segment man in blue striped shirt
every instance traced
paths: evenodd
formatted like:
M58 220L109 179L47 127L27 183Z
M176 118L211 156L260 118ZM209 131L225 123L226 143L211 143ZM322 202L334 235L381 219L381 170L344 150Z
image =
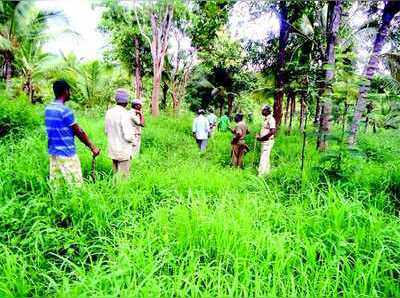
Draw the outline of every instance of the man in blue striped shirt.
M58 176L62 176L69 183L74 183L81 184L83 181L80 160L76 154L76 150L74 138L76 135L92 152L93 156L99 155L100 151L90 140L87 135L76 122L72 110L65 106L65 102L70 99L70 87L65 80L59 80L53 83L53 89L56 99L45 108L45 122L48 139L48 152L50 156L50 179L54 179Z

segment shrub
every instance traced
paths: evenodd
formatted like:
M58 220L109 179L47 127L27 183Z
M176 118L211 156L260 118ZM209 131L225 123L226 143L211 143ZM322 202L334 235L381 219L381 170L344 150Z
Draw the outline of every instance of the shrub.
M41 120L36 108L28 103L28 99L24 96L20 96L14 99L10 99L8 96L4 94L0 94L0 138L10 133L19 133L26 130L30 130L40 125Z

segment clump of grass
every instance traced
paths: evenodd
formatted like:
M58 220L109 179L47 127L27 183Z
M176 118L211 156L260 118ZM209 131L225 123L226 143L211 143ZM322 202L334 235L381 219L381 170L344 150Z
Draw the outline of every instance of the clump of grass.
M400 295L399 270L400 228L392 201L397 184L393 171L399 171L400 165L393 160L400 137L381 133L378 138L389 139L382 154L378 143L365 136L369 150L382 158L360 159L357 170L345 179L321 179L315 171L319 158L311 140L307 146L305 173L300 173L300 135L278 136L273 152L273 170L271 176L263 179L257 177L253 163L259 156L258 151L246 155L244 171L229 168L230 134L218 134L211 140L207 154L199 154L190 131L190 117L149 119L143 135L143 154L132 164L132 177L127 181L115 181L112 177L110 160L106 157L106 141L103 131L102 115L88 117L79 113L78 120L104 152L97 160L98 180L94 184L89 178L91 155L82 145L77 146L87 181L81 189L71 190L67 188L53 189L47 183L48 164L44 128L19 140L12 140L0 145L0 244L0 296L56 296L65 297L88 296L218 296L254 296L258 297L321 296L396 296ZM348 162L355 162L350 155Z

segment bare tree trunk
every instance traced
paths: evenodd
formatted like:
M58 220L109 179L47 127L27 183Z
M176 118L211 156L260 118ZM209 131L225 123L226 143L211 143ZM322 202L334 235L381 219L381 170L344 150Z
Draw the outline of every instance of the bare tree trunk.
M322 93L320 89L316 98L316 106L315 111L314 120L313 122L315 126L318 126L321 112L321 97Z
M162 81L162 95L160 104L160 108L163 110L165 110L167 107L167 96L169 88L169 85L165 81L165 79L163 83Z
M285 110L284 123L286 127L287 123L287 122L289 114L290 100L290 98L287 94L286 97L286 103Z
M341 0L337 0L333 1L330 1L328 5L328 17L327 40L327 45L326 54L327 60L326 65L328 66L325 73L325 90L323 94L323 101L321 111L319 127L319 131L317 143L317 148L321 151L325 150L328 144L327 142L327 138L330 132L330 121L332 109L331 94L332 96L332 82L334 77L335 55L335 48L337 40L337 35L339 28L340 24L341 14L342 7Z
M12 69L12 59L13 61L12 53L9 51L4 51L3 55L4 63L3 76L6 82L6 86L8 90L11 88Z
M168 6L163 20L159 25L158 21L158 17L153 13L151 14L152 36L151 50L153 61L153 84L151 106L152 115L156 117L159 115L159 106L160 88L161 78L164 66L164 60L168 45L168 39L172 21L173 13L172 7Z
M140 47L139 40L137 37L134 39L135 51L135 92L136 98L141 99L143 90L142 83L141 68L142 70L140 52Z
M276 121L276 127L279 128L281 122L282 116L282 105L284 92L284 88L286 81L285 67L286 57L286 49L288 41L289 36L288 12L286 1L279 1L280 15L280 28L279 47L279 51L277 65L276 90L274 101L273 110L273 114Z
M234 95L233 94L229 94L227 95L228 103L227 101L228 105L228 114L231 115L233 110Z
M295 111L296 107L296 101L295 94L293 90L289 90L288 95L290 99L290 112L289 121L288 134L290 134L292 129L292 124Z
M174 114L177 115L179 111L180 105L180 101L178 97L177 91L175 90L172 91L173 108Z
M379 57L380 54L390 27L390 24L395 15L400 11L400 2L396 1L389 1L385 6L382 17L382 21L376 36L375 40L372 54L369 61L364 70L364 76L366 77L367 81L360 86L357 100L350 129L350 135L349 133L348 143L350 147L354 146L356 142L356 136L359 128L359 124L361 120L362 114L366 107L366 100L367 94L370 88L370 83L378 67Z
M300 111L300 115L299 128L301 132L304 132L305 126L305 122L306 104L306 98L307 94L306 92L302 92L301 95L300 104L301 102Z

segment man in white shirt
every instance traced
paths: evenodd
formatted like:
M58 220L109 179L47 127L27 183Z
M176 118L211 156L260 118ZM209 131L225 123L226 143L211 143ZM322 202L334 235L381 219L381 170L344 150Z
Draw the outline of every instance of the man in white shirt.
M270 170L270 155L272 148L274 144L274 137L276 133L276 125L274 117L272 115L272 111L271 106L265 105L262 110L262 114L264 117L264 121L259 135L257 135L257 140L261 142L261 154L259 167L258 172L258 176L263 176L269 174Z
M128 177L129 176L133 145L135 141L135 136L129 113L126 109L129 99L129 95L127 91L123 89L117 89L115 97L116 105L107 111L105 117L105 131L108 138L108 154L113 163L113 171L124 177Z
M210 135L214 135L213 134L215 131L217 124L218 119L216 115L214 114L214 110L211 108L210 107L209 113L207 117L208 120L210 125Z
M192 131L200 150L200 151L204 152L206 149L208 142L209 135L210 131L210 126L209 122L205 116L204 115L205 113L203 109L200 109L197 114L197 116L195 119L194 118Z

